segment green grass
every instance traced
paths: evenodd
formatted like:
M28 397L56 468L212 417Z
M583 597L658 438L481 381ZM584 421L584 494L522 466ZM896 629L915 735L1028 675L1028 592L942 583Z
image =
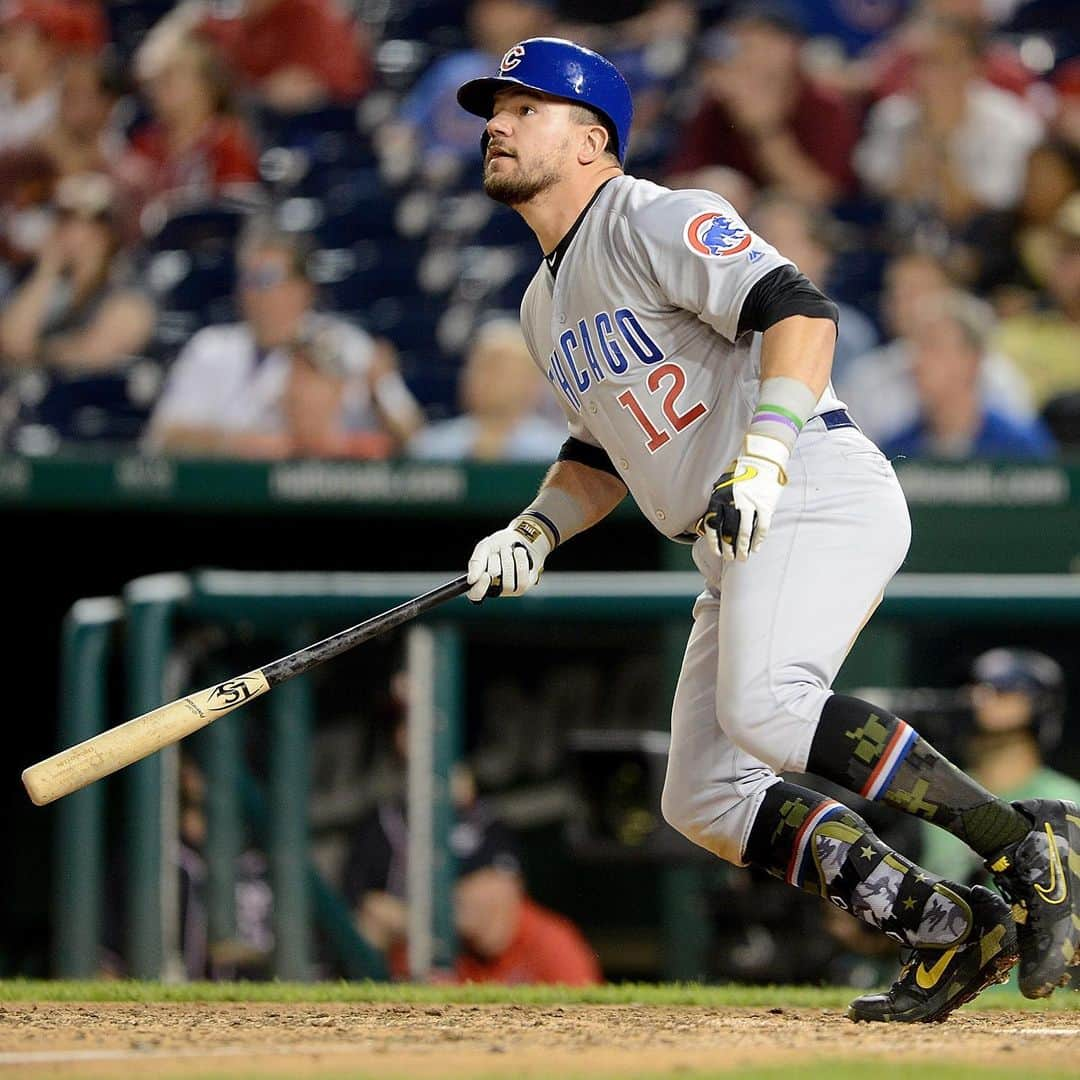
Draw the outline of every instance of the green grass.
M695 984L618 984L586 988L483 985L433 986L369 982L290 983L286 982L227 982L170 984L121 980L91 981L54 981L16 979L0 981L0 1002L171 1002L366 1003L442 1004L620 1005L730 1007L797 1007L840 1008L859 992L845 987L775 986L706 986ZM1008 991L986 996L974 1006L985 1010L1023 1010L1046 1011L1080 1010L1080 993L1060 991L1047 1001L1031 1001Z

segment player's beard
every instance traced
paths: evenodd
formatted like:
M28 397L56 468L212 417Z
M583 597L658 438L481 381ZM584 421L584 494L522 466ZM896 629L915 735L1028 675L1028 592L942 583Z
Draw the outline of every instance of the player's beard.
M561 178L559 173L551 166L550 162L543 162L530 172L522 168L519 157L515 157L511 159L517 162L517 167L507 173L497 173L490 170L490 161L485 163L483 182L485 193L494 200L512 207L526 204L538 195L554 186Z

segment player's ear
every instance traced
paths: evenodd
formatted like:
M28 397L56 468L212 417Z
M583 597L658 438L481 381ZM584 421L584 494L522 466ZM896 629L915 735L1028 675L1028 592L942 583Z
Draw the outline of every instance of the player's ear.
M578 152L578 159L580 164L590 164L597 160L605 153L609 139L608 133L602 124L590 124L582 126L582 136Z

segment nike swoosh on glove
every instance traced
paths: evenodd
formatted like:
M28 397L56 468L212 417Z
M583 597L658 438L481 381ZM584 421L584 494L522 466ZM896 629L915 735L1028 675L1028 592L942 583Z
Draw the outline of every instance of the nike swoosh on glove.
M478 603L488 596L519 596L537 584L542 573L544 561L555 545L546 530L532 517L522 516L512 521L508 527L486 537L477 544L468 563L468 599Z
M746 561L751 553L759 550L768 533L774 512L788 476L777 462L744 452L716 482L702 524L712 551L727 561Z

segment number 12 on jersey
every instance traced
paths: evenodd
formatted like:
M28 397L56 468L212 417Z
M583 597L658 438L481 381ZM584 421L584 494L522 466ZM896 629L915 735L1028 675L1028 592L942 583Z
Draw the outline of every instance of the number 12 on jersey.
M655 395L663 389L665 381L671 379L659 407L676 435L697 421L709 411L707 407L701 400L684 412L679 412L678 400L686 386L686 374L679 364L668 362L650 371L647 381L649 393ZM631 413L646 435L646 448L654 454L672 438L670 431L656 428L631 388L620 393L616 400Z

